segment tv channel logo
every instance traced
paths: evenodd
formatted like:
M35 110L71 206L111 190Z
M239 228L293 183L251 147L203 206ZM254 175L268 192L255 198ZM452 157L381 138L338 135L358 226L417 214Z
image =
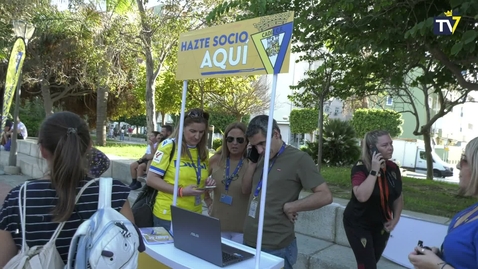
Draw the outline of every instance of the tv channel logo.
M446 16L439 16L434 18L434 23L433 30L435 35L452 35L455 31L462 17L452 11L448 11L443 13Z

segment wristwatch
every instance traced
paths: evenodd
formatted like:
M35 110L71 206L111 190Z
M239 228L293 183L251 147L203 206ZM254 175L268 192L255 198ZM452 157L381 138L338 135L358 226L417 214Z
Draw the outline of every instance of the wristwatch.
M370 175L375 176L377 176L377 171L371 170L370 173Z

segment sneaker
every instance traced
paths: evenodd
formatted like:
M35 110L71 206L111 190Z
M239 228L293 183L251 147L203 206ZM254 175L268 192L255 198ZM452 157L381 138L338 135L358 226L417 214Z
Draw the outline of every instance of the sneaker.
M134 182L133 180L129 186L131 188L132 188L136 185L137 181L135 179Z
M134 185L134 186L129 187L132 189L130 190L136 190L141 188L142 186L141 182L137 181Z

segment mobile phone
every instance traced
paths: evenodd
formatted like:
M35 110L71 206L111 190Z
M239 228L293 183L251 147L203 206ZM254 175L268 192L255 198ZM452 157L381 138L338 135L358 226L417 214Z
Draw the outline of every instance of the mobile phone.
M257 163L260 156L255 146L250 147L247 152L247 157L251 162L256 163Z
M433 250L429 247L425 246L423 246L423 241L419 240L417 245L422 248L430 250ZM422 252L418 251L417 254L420 255L424 255Z
M216 186L206 186L203 188L194 188L197 190L202 190L200 191L208 190L216 188Z
M372 157L375 153L379 153L379 152L376 146L374 144L370 149L370 153Z

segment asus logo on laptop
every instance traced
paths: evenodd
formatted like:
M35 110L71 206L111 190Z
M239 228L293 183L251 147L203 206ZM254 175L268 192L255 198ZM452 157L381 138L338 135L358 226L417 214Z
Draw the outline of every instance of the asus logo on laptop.
M191 232L190 235L194 237L199 238L199 234L197 234L193 232Z

